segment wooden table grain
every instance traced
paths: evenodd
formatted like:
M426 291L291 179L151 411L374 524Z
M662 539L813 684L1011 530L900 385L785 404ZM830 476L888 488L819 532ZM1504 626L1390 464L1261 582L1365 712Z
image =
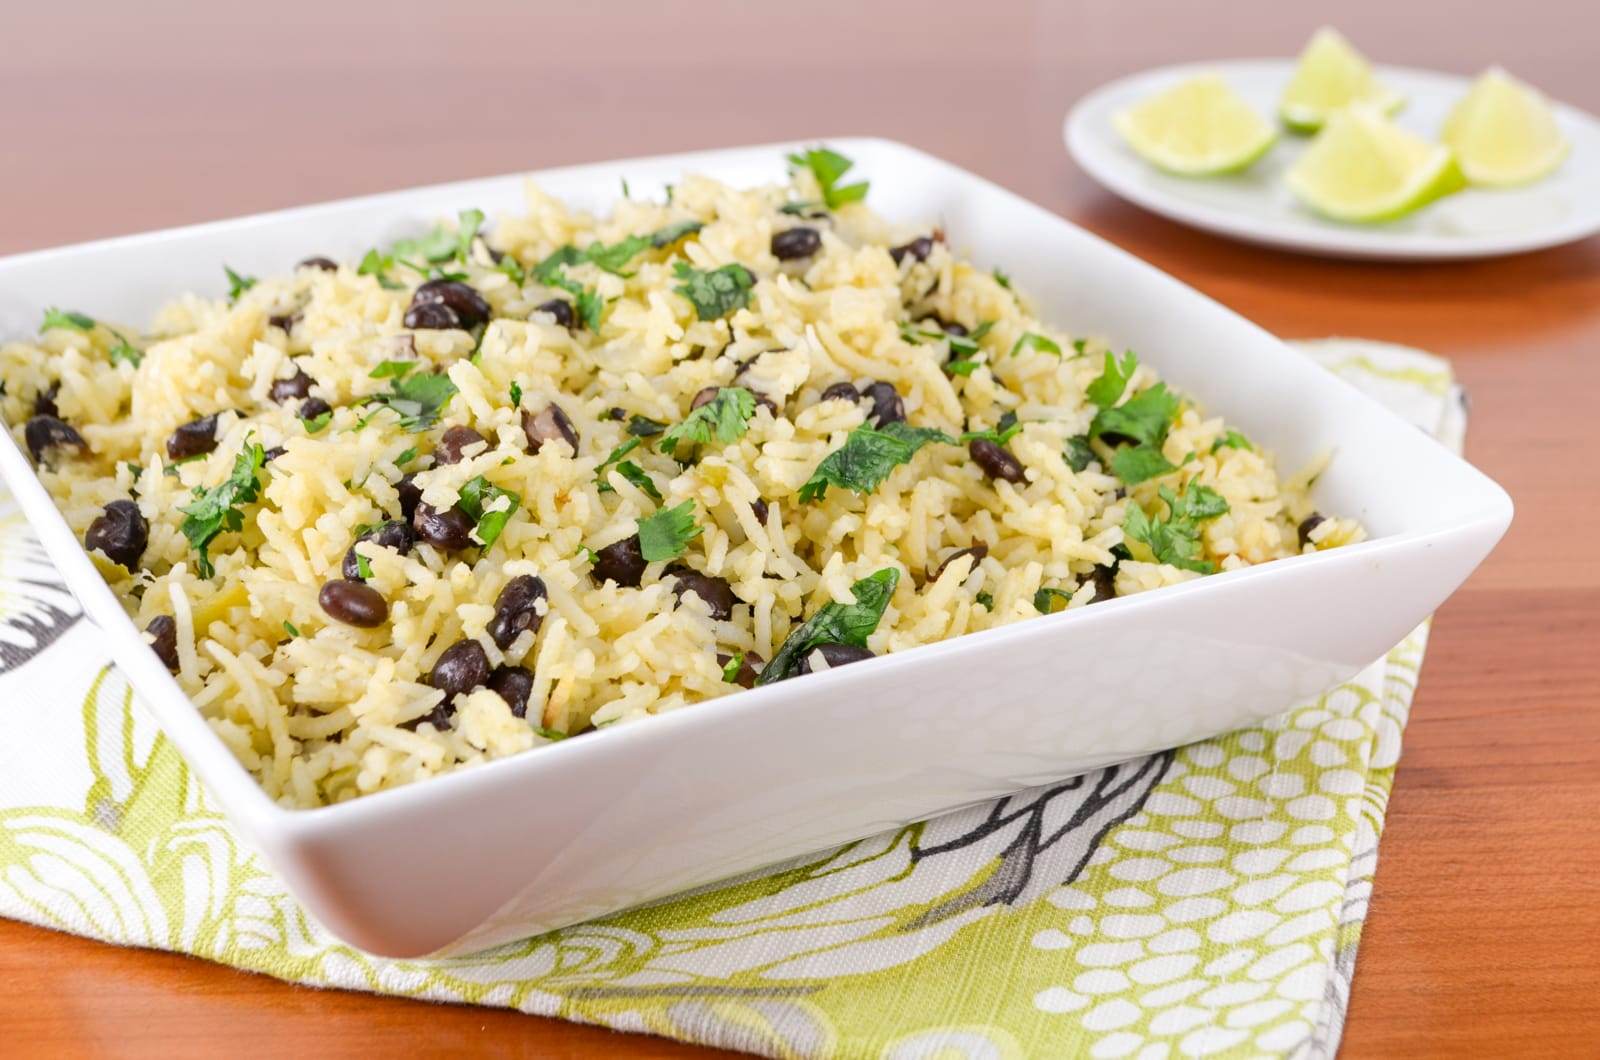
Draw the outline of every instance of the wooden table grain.
M0 12L0 253L393 188L603 158L802 137L874 133L910 142L979 172L1093 229L1285 336L1358 335L1417 345L1452 357L1474 400L1468 454L1513 494L1519 514L1503 546L1439 614L1399 771L1349 1011L1345 1055L1595 1055L1600 1019L1600 478L1593 452L1600 387L1600 240L1498 261L1425 267L1328 262L1241 247L1153 218L1102 193L1063 155L1058 125L1070 101L1108 78L1167 61L1293 52L1313 27L1294 6L1263 0L1217 5L1103 1L1080 3L624 3L575 5L361 3L196 5L157 0L138 4L6 4ZM301 988L176 956L120 949L0 921L0 1052L9 1055L420 1055L710 1057L711 1051L514 1014ZM1496 61L1589 111L1600 111L1594 64L1600 22L1592 3L1345 2L1336 11L1348 35L1384 60L1470 74Z

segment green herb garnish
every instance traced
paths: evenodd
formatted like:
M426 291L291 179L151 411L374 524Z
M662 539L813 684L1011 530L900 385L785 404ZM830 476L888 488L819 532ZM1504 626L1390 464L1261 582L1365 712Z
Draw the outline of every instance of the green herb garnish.
M1073 595L1067 591L1056 588L1043 587L1034 594L1033 601L1033 607L1042 614L1050 614L1065 608Z
M464 484L460 491L456 507L476 522L476 536L486 549L498 539L507 523L520 505L520 495L493 484L480 475ZM502 505L496 503L504 497L509 503Z
M179 509L187 515L180 528L197 553L197 569L202 578L214 577L215 570L209 556L210 545L222 532L237 532L243 528L242 507L258 499L261 486L260 475L265 463L265 448L259 444L247 443L236 459L230 476L215 487L194 489L195 502Z
M1015 356L1024 349L1029 349L1060 356L1062 351L1057 343L1045 336L1031 332L1026 332L1016 341L1010 352L1010 356Z
M1192 482L1182 494L1175 494L1166 486L1158 487L1158 493L1169 512L1167 519L1151 518L1138 504L1130 504L1124 522L1124 533L1129 540L1144 544L1158 562L1205 574L1213 573L1215 565L1201 557L1200 523L1229 512L1229 505L1214 489Z
M822 644L837 643L865 647L867 638L875 631L899 582L900 572L895 568L884 568L854 583L851 588L854 604L827 603L788 635L770 662L756 679L756 686L769 684L795 675L809 653Z
M788 161L795 167L809 169L817 181L827 207L833 210L844 204L864 199L868 191L870 183L865 181L841 187L838 182L854 165L852 160L822 145L818 146L788 156Z
M1179 398L1166 388L1165 384L1160 382L1135 395L1119 406L1104 408L1095 416L1090 431L1091 437L1111 435L1150 445L1159 445L1164 441L1179 407Z
M715 441L724 445L730 444L743 436L748 429L748 423L756 408L755 395L744 387L722 387L712 400L692 411L681 421L663 433L660 440L661 450L677 459L680 443L691 447Z
M617 463L642 444L642 439L638 437L632 437L619 446L615 447L602 463L596 469L596 479L600 492L613 491L606 479L607 471L613 465Z
M864 494L874 491L897 466L907 463L925 444L935 441L953 444L954 440L938 429L914 427L896 420L876 429L866 424L851 431L843 445L823 458L810 478L799 491L799 500L804 503L822 498L830 485Z
M658 488L642 467L632 461L624 460L616 465L616 470L625 479L650 497L659 504L663 501L663 497Z
M1138 359L1132 350L1125 353L1120 364L1110 351L1105 352L1105 365L1101 375L1091 382L1086 389L1086 394L1090 401L1103 410L1114 406L1120 398L1129 380L1137 369Z
M1001 418L995 427L987 430L964 432L959 438L960 443L968 443L975 440L988 440L997 445L1005 445L1022 430L1022 425L1014 412L1008 411Z
M1253 445L1243 434L1234 429L1228 429L1223 436L1215 440L1210 451L1214 453L1223 448L1232 448L1247 451L1253 451Z
M357 273L374 277L382 288L393 290L401 289L404 285L392 279L387 273L396 266L394 256L380 253L375 247L367 251L358 265Z
M300 630L288 620L283 620L283 629L291 639L301 637Z
M667 247L692 234L698 233L704 226L702 221L689 219L676 222L665 226L651 234L649 238L651 247L658 249Z
M733 654L722 668L722 678L725 683L737 683L739 674L743 666L745 653L741 651Z
M315 435L324 429L331 420L333 414L331 409L310 418L301 417L302 423L308 435Z
M703 528L694 522L694 501L686 501L674 507L662 509L652 515L636 521L641 554L648 563L674 559L681 555L689 542L703 532Z
M680 260L674 267L674 276L682 282L672 290L684 297L693 305L700 320L715 320L747 305L750 291L755 282L754 274L744 266L736 263L708 271L699 270Z
M456 387L446 374L430 372L411 373L414 362L386 362L373 372L384 371L395 378L390 391L366 398L366 403L386 407L395 412L403 429L415 433L432 427L457 391ZM386 365L409 365L403 372L397 368L386 369Z
M629 419L625 429L631 435L639 437L650 437L661 433L667 429L667 424L636 414Z
M986 591L981 591L975 595L975 601L989 611L993 612L994 600L992 594Z
M40 327L40 333L54 329L65 328L86 332L92 330L96 323L94 319L84 314L52 307L47 309Z
M511 405L515 407L520 406L523 395L523 391L521 385L516 381L511 381L509 388L509 396Z
M224 268L229 284L229 291L228 298L230 303L235 303L246 292L258 283L257 278L243 275L237 273L225 264Z
M117 340L109 350L109 357L112 364L127 363L136 368L142 363L143 352L128 342L126 338L117 333L113 332Z
M1068 437L1063 455L1067 464L1075 472L1082 472L1092 462L1098 459L1089 444L1089 439L1087 435L1077 435Z
M1008 290L1012 290L1012 281L1009 275L1003 271L999 266L992 269L992 276L996 283Z
M1110 463L1112 473L1127 485L1133 485L1168 474L1178 469L1178 465L1173 465L1156 445L1141 444L1122 447L1113 452Z

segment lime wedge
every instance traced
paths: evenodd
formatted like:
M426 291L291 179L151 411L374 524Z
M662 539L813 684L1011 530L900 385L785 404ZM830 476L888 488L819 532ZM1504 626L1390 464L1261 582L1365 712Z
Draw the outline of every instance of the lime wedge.
M1247 168L1264 154L1277 138L1274 128L1216 74L1204 74L1188 79L1116 114L1112 122L1133 150L1146 160L1167 171L1186 176L1206 176L1238 171Z
M1302 133L1317 132L1332 113L1356 103L1369 104L1386 113L1395 113L1405 104L1402 96L1380 85L1366 60L1335 28L1323 27L1315 32L1301 54L1295 71L1279 102L1279 116L1291 130Z
M1320 132L1285 177L1292 192L1311 209L1336 220L1369 223L1395 219L1464 186L1465 182L1450 148L1434 144L1394 125L1382 112L1370 106L1360 105L1334 112Z
M1505 187L1531 183L1549 174L1564 161L1570 146L1562 134L1550 105L1539 91L1497 68L1491 68L1477 79L1467 95L1452 110L1445 123L1441 139L1455 151L1466 179L1473 184Z

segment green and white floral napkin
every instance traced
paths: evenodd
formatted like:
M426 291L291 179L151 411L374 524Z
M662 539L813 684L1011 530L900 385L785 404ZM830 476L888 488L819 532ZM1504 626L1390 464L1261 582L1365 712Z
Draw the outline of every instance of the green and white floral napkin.
M497 1006L782 1057L1008 1057L1331 1056L1337 1048L1387 800L1427 634L1423 626L1349 683L1260 726L896 830L639 909L468 957L426 961L378 960L334 941L296 905L266 865L240 841L106 657L8 498L0 494L0 756L0 914L120 944L170 949L305 984ZM1304 345L1315 357L1457 447L1464 420L1448 364L1425 354L1373 343L1332 340Z

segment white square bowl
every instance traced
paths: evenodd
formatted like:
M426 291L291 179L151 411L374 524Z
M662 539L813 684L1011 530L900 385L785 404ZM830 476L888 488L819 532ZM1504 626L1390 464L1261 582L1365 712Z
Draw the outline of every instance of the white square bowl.
M371 953L399 956L468 951L563 926L947 810L1255 722L1348 677L1396 643L1465 579L1508 528L1513 506L1501 488L1419 431L1246 320L1104 241L988 182L912 148L878 139L833 140L872 182L871 204L897 221L942 223L955 247L979 263L1004 265L1054 324L1135 349L1173 384L1235 422L1292 468L1331 447L1335 458L1316 486L1320 509L1362 519L1373 538L1351 547L1267 564L943 642L752 691L331 807L294 811L276 806L225 748L141 638L8 435L0 445L0 471L123 672L239 829L266 855L299 900L334 934ZM312 252L354 260L366 247L417 231L467 205L494 213L521 208L521 175L400 192L0 259L0 335L30 334L48 304L115 319L145 320L161 302L185 289L221 293L221 262L247 272L278 272ZM533 175L546 190L584 208L605 209L625 176L636 194L655 195L690 170L745 184L782 179L786 144L554 169Z

